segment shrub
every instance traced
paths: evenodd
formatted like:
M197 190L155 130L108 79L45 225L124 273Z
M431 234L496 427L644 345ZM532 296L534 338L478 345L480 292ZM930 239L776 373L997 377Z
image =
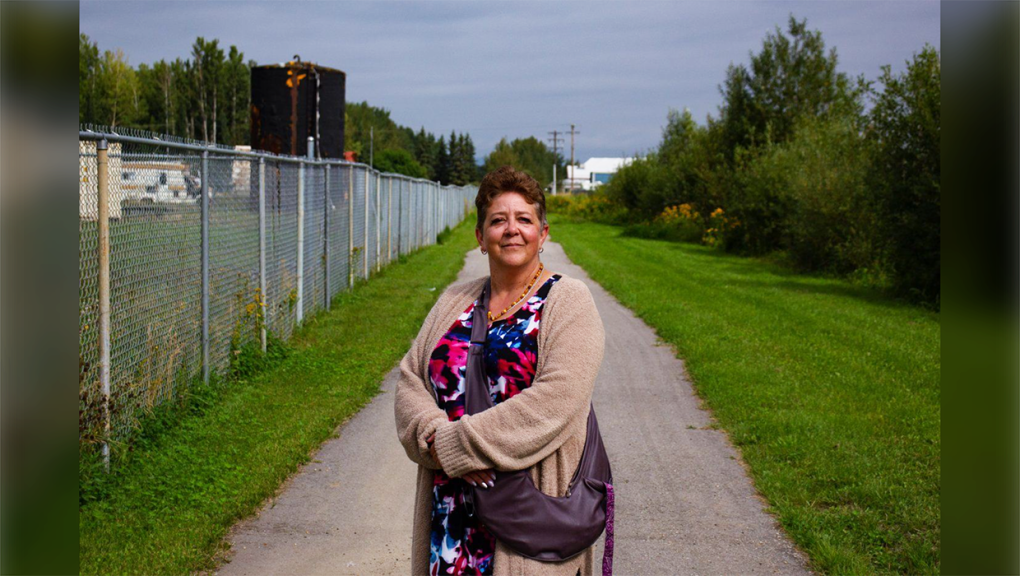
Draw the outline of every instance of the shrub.
M604 194L611 200L626 209L638 212L649 218L661 211L662 205L655 209L656 203L654 195L660 193L663 182L663 173L654 154L645 157L636 159L628 165L619 169L609 182L603 186Z
M418 178L425 178L429 175L427 169L417 162L413 156L407 151L402 149L386 149L375 155L374 162L374 167L380 171L386 173L396 173Z
M724 246L726 237L735 233L740 225L739 220L734 217L726 216L725 211L721 207L716 209L710 214L708 226L705 230L700 242L706 245L716 247Z
M667 207L649 223L641 223L632 225L625 229L624 233L632 236L690 242L700 242L705 227L702 218L690 203L686 203Z
M628 221L628 210L602 192L594 192L590 194L563 195L547 196L546 201L547 212L564 216L571 220L588 221L611 224L621 224Z

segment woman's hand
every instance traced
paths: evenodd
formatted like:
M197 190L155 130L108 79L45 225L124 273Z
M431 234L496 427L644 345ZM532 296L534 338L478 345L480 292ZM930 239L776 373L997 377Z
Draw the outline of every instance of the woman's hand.
M486 488L494 486L495 474L492 469L469 472L463 475L462 478L473 486L479 486ZM438 457L434 444L435 434L433 433L426 441L429 446L429 453L436 462L442 465Z

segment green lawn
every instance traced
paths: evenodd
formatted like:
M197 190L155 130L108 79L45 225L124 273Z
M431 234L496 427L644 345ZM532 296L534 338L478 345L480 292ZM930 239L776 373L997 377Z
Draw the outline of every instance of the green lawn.
M940 316L838 280L799 275L762 261L722 254L705 246L623 237L620 228L605 225L570 223L557 218L552 225L553 240L561 242L570 258L677 349L699 394L742 453L756 486L788 533L810 557L816 571L837 574L902 573L938 574L940 547Z
M183 574L212 567L226 531L239 519L251 514L345 420L366 404L378 391L382 378L402 357L432 304L447 284L454 280L472 243L472 218L468 217L441 245L430 247L402 259L333 301L333 310L307 318L288 344L292 351L273 368L249 378L228 383L211 401L190 408L188 415L152 439L142 439L117 467L97 499L82 506L79 513L80 567L81 574Z

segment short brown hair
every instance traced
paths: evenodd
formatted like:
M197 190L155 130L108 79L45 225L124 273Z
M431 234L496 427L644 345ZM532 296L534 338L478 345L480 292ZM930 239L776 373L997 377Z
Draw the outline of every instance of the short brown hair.
M511 166L506 165L488 173L481 181L475 203L477 210L477 229L482 230L487 212L494 198L505 192L515 192L520 194L530 203L537 206L537 215L540 223L546 224L546 203L544 193L537 181L530 175L525 172L517 170Z

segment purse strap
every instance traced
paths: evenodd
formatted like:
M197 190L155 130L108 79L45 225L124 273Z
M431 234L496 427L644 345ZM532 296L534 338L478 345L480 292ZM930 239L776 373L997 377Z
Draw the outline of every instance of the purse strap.
M483 291L478 304L473 308L471 335L465 378L465 413L473 415L494 406L485 384L484 347L487 339L488 327L488 309L491 287L491 279L487 279L484 284Z

